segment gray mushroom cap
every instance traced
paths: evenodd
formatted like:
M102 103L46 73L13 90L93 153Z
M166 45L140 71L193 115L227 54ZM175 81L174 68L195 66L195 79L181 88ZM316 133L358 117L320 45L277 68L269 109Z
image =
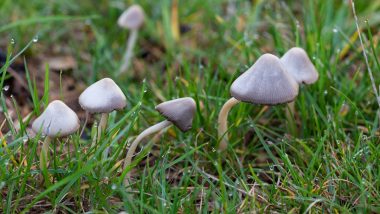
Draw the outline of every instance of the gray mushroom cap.
M55 100L50 103L46 108L44 112L33 122L32 127L33 131L37 133L40 131L45 135L51 137L64 137L71 134L75 132L79 129L80 123L79 125L79 120L76 113L66 105L66 104L59 100Z
M304 49L298 47L294 47L289 50L282 56L281 61L287 70L299 84L312 84L318 80L319 75L316 69L312 63Z
M164 102L156 106L156 110L165 117L182 131L185 132L192 128L192 123L196 108L196 104L194 100L193 99L189 97L185 97Z
M112 79L108 78L104 78L94 83L85 90L82 93L79 97L79 103L83 109L90 113L108 113L114 110L118 110L123 109L126 105L126 98L122 91Z
M143 25L144 21L144 12L140 5L132 5L120 15L117 22L120 27L130 29L137 29L141 27Z
M290 102L293 101L298 94L299 87L297 83L285 69L279 59L279 58L271 54L264 54L244 73L233 82L230 89L231 95L238 100L245 102L256 104L273 105Z

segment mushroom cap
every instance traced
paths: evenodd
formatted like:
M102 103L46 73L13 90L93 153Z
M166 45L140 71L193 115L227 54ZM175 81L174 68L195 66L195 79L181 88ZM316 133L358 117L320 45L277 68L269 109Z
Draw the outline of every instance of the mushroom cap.
M58 137L56 136L64 137L71 134L75 132L79 129L80 123L79 125L79 120L77 114L64 103L59 100L54 100L49 104L41 115L33 122L32 127L33 131L37 133L37 132L41 131L45 135L51 137Z
M196 108L196 104L194 100L193 99L189 97L185 97L164 102L156 106L156 110L176 126L182 131L185 132L192 128L192 123Z
M108 113L114 110L118 110L123 109L126 105L126 98L122 91L112 79L108 78L104 78L94 83L82 92L82 93L79 97L79 103L83 109L90 113Z
M281 61L287 70L299 84L303 83L308 85L312 84L318 80L319 75L316 69L312 63L304 49L298 47L294 47L289 50L282 56Z
M293 101L298 94L299 87L297 83L285 69L279 59L279 58L271 54L264 54L244 73L233 82L230 89L231 95L238 100L245 102L256 104L273 105L290 102Z
M118 19L118 21L117 22L120 27L130 29L137 29L141 27L143 25L144 21L144 12L141 6L140 6L136 4L131 6L122 13Z

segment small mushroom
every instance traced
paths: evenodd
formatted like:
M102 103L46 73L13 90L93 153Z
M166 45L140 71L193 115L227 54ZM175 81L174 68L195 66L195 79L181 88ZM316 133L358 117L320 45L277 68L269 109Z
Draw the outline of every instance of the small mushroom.
M186 98L181 98L165 102L160 104L156 106L156 110L167 119L163 121L146 129L138 135L131 145L127 153L124 163L124 170L131 164L132 158L134 154L137 147L141 140L147 136L159 131L173 124L179 128L183 132L185 132L192 128L192 123L196 108L195 101L189 97L184 97ZM124 183L126 186L129 185L130 173L129 171L125 178Z
M309 58L305 50L298 47L294 47L289 50L282 56L280 60L286 69L292 76L296 80L299 85L304 84L309 85L314 83L319 79L319 75L316 69ZM287 116L290 120L294 114L295 110L294 102L289 102L288 107Z
M58 137L64 137L69 135L75 132L79 129L79 120L76 113L67 106L66 104L59 100L55 100L50 103L42 114L33 122L32 127L33 131L37 133L40 132L44 135L46 135L41 151L40 156L40 166L41 170L46 169L47 167L48 151L49 145L52 139Z
M297 47L293 47L284 54L280 59L286 69L292 76L297 82L299 84L305 84L307 85L315 83L318 79L319 75L316 69L312 63L304 49Z
M125 72L128 68L130 64L131 59L133 55L133 49L135 45L138 36L138 32L139 28L144 24L145 17L144 19L144 12L141 6L135 4L135 5L130 6L127 10L125 10L119 18L117 22L120 27L125 29L129 29L130 33L127 44L127 48L123 58L123 63L120 68L119 74Z
M115 110L119 110L123 109L126 105L126 98L122 91L112 79L108 78L104 78L94 83L82 92L82 93L79 97L79 103L84 110L88 113L92 114L97 113L101 113L101 118L99 123L98 130L97 141L99 141L102 133L106 127L109 113Z
M278 57L271 54L264 54L245 72L232 83L230 90L232 97L223 106L219 114L218 123L218 135L220 140L219 149L221 152L227 148L227 141L228 141L226 133L227 129L227 117L229 112L232 107L242 101L253 104L271 105L275 105L290 102L298 95L298 89L299 87L297 83L284 68Z

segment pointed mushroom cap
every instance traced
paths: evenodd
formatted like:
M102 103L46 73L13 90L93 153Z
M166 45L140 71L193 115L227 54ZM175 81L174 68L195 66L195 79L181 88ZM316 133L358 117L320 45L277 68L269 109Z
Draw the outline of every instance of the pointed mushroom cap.
M318 80L319 75L316 69L312 63L304 49L298 47L294 47L289 50L282 56L281 61L287 70L299 84L303 83L308 85L312 84Z
M196 105L195 101L191 98L189 97L185 97L164 102L156 106L156 110L165 117L182 131L185 132L191 129L194 115L196 109Z
M143 25L144 21L144 13L143 9L138 5L136 4L131 6L122 13L118 19L118 21L117 22L120 27L130 29L137 29L141 27Z
M56 136L64 137L73 133L79 129L79 120L76 113L66 105L66 104L59 100L55 100L50 103L46 108L44 112L33 122L32 127L33 131L37 133L40 131L45 135L51 137L58 137Z
M90 113L108 113L114 110L118 110L123 109L126 105L126 98L122 91L112 79L108 78L104 78L94 83L82 92L82 93L79 97L79 103L83 109Z
M298 89L299 87L297 83L284 68L278 57L271 54L264 54L244 73L233 82L230 89L231 95L238 100L255 104L274 105L293 101L298 94Z

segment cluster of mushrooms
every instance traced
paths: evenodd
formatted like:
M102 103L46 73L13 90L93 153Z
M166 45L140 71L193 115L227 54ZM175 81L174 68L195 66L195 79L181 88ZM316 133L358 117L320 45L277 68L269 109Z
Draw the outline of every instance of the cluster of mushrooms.
M218 127L219 151L224 151L228 145L227 129L228 131L227 117L231 108L240 102L264 105L274 105L292 102L299 93L299 84L313 84L318 78L318 73L303 48L296 47L289 50L281 59L271 54L264 54L245 72L232 83L230 90L232 97L223 106L219 114ZM111 78L104 78L86 88L79 97L79 104L88 114L101 114L96 137L92 143L99 143L106 132L108 117L109 113L115 110L123 110L127 104L125 95L116 83ZM78 131L80 122L76 113L60 100L55 100L50 103L39 117L32 124L33 131L46 136L40 153L40 169L45 171L48 165L49 145L52 139L66 137ZM191 97L185 97L164 102L156 106L156 110L167 119L146 129L137 136L128 149L124 162L124 170L130 165L135 152L142 139L169 126L174 125L184 132L192 128L192 123L196 108L196 102ZM133 48L137 35L137 30L143 22L144 18L141 7L134 5L124 12L118 20L120 26L131 29L131 34L122 66L120 72L124 72L128 68ZM127 187L131 174L127 172L124 183ZM109 148L105 148L107 154Z

